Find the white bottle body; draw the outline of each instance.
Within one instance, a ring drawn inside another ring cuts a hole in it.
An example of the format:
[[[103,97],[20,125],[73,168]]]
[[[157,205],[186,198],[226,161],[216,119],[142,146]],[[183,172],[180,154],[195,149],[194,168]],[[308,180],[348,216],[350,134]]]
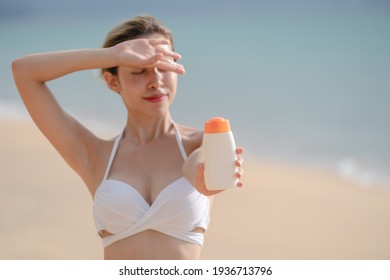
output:
[[[237,168],[235,165],[236,158],[237,158],[234,138],[232,132],[228,131],[229,132],[213,133],[204,133],[202,148],[202,154],[205,168],[204,173],[206,186],[208,190],[222,190],[235,187],[238,180],[236,176]]]

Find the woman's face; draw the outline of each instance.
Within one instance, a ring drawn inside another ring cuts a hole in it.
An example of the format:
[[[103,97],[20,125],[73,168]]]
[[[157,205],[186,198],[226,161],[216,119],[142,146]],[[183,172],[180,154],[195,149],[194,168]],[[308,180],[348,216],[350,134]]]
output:
[[[173,72],[159,69],[155,67],[144,68],[122,67],[118,67],[118,79],[120,86],[120,93],[129,113],[139,113],[151,116],[158,116],[163,115],[168,112],[170,105],[172,104],[176,94],[177,86],[177,74]],[[166,39],[162,34],[152,34],[146,38],[159,38]],[[171,45],[163,45],[159,46],[171,49]],[[163,57],[167,60],[172,58]]]

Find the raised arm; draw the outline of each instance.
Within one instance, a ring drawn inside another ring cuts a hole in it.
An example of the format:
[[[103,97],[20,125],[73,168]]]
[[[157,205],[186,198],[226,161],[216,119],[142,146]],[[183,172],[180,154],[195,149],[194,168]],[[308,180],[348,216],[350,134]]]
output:
[[[15,60],[12,65],[15,82],[23,101],[33,120],[45,136],[52,144],[69,165],[86,181],[89,174],[94,173],[92,164],[98,155],[94,153],[98,148],[102,141],[95,136],[87,129],[62,109],[45,83],[49,81],[77,71],[100,68],[108,68],[117,66],[158,67],[163,69],[180,73],[184,71],[182,67],[170,60],[163,60],[162,57],[169,56],[177,60],[180,56],[161,46],[170,44],[167,40],[147,39],[138,39],[124,42],[110,48],[102,49],[91,49],[64,51],[30,55]]]
[[[103,65],[113,64],[107,51],[100,49],[95,50],[79,50],[37,54],[31,55],[21,58],[15,60],[12,65],[13,72],[16,85],[24,103],[34,122],[45,136],[69,165],[80,175],[87,184],[92,184],[91,179],[88,175],[93,167],[90,160],[93,147],[99,144],[99,139],[95,137],[92,133],[62,109],[46,84],[47,81],[53,80],[76,71],[97,68]]]

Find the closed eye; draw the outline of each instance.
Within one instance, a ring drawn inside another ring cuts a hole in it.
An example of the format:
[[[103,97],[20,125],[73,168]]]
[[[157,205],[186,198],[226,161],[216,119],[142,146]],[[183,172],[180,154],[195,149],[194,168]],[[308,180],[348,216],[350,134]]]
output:
[[[135,71],[130,72],[135,75],[141,74],[145,72],[145,68]]]

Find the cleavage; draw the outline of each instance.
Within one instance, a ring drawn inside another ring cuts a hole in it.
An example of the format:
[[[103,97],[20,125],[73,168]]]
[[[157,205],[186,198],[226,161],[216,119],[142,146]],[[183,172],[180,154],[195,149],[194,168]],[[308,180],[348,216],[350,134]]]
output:
[[[182,171],[183,159],[174,138],[170,138],[161,143],[151,144],[135,148],[119,144],[118,150],[111,167],[108,178],[117,180],[129,185],[140,194],[149,205],[155,200],[161,191],[182,176]]]

